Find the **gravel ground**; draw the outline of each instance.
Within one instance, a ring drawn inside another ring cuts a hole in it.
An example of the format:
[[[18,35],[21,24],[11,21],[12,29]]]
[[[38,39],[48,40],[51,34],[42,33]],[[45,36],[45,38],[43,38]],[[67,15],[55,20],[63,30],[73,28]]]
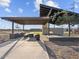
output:
[[[71,42],[67,41],[66,42],[60,41],[55,41],[51,42],[53,41],[47,41],[49,42],[45,42],[45,44],[47,48],[47,49],[50,59],[79,59],[79,41],[74,41],[76,42],[72,41],[74,42],[69,41]]]

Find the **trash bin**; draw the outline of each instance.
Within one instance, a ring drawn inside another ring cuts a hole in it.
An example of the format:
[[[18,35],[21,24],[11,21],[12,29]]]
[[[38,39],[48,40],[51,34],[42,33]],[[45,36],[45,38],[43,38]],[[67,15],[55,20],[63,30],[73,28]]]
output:
[[[40,39],[40,35],[38,34],[36,35],[35,36],[36,40],[39,41]]]

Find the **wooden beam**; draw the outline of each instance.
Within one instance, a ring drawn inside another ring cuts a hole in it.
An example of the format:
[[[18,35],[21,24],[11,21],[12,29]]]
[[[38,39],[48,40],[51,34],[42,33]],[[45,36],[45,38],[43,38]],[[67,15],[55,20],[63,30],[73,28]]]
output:
[[[71,32],[70,27],[70,21],[68,25],[69,29],[69,37],[71,35],[70,32]]]
[[[14,22],[12,22],[12,34],[14,34]]]
[[[23,33],[26,33],[24,32],[25,28],[24,29],[25,25],[26,24],[23,24]]]
[[[48,35],[49,33],[49,24],[47,23],[45,24],[43,24],[42,29],[43,35]]]

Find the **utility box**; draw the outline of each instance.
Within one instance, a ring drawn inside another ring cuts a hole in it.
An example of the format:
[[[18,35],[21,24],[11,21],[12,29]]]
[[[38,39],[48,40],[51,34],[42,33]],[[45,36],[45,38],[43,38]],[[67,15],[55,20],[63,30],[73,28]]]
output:
[[[55,28],[51,29],[51,30],[53,34],[63,36],[64,34],[64,29],[62,28]]]

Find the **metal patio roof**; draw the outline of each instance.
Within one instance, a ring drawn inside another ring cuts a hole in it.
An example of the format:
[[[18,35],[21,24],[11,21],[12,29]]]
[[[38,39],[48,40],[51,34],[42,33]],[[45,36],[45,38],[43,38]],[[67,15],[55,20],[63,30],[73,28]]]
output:
[[[59,20],[58,16],[59,18],[61,15],[61,18],[63,18],[63,14],[62,17],[61,14],[55,17],[55,19],[51,20],[50,19],[50,23],[55,24],[69,24],[67,22],[69,21],[73,24],[79,24],[79,13],[74,12],[61,9],[60,8],[52,7],[46,5],[40,4],[40,17],[44,17],[48,16],[48,15],[51,9],[51,12],[49,16],[50,18],[51,16],[54,17],[54,14],[59,12],[66,11],[68,13],[68,17],[67,18],[72,16],[73,15],[74,15],[74,19],[66,20],[65,19]]]

